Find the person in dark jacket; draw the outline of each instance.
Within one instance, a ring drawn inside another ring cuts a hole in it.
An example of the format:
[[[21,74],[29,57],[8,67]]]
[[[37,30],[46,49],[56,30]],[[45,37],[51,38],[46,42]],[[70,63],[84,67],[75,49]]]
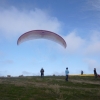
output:
[[[41,77],[44,77],[44,70],[45,69],[41,68],[40,73],[41,73]]]
[[[97,75],[96,68],[94,68],[94,75],[96,79],[97,77]]]

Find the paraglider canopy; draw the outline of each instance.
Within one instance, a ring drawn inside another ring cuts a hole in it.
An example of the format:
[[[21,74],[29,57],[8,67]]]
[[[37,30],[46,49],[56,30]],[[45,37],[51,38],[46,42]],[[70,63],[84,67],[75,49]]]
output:
[[[59,35],[53,32],[45,30],[34,30],[27,32],[23,34],[19,37],[17,41],[17,45],[21,44],[21,43],[29,40],[38,39],[46,39],[51,40],[55,42],[60,44],[61,45],[62,45],[65,49],[67,45],[65,40]]]

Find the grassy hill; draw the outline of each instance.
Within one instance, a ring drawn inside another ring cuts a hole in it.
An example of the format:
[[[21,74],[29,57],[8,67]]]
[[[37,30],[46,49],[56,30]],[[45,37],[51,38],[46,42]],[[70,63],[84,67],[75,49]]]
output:
[[[88,76],[84,75],[84,77],[80,75],[70,75],[69,77],[69,81],[67,82],[65,81],[65,77],[63,76],[46,76],[43,78],[38,77],[40,76],[21,77],[2,78],[0,78],[0,100],[100,100],[100,78],[95,79],[94,76]]]

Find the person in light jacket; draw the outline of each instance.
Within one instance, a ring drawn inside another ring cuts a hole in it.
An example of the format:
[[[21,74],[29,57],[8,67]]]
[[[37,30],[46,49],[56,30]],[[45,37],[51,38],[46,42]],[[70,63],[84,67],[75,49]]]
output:
[[[68,81],[68,78],[69,72],[68,68],[66,68],[65,73],[66,77],[66,81]]]

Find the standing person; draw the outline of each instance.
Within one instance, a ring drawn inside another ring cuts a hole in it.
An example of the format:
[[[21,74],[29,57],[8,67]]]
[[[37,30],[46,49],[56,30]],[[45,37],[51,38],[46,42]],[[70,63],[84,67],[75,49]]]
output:
[[[97,75],[96,68],[94,68],[94,75],[96,79],[97,77]]]
[[[68,68],[66,68],[65,73],[66,77],[66,81],[68,81],[68,78],[69,72]]]
[[[81,75],[83,75],[83,71],[81,71]]]
[[[44,70],[43,67],[40,71],[41,75],[42,78],[44,75]]]

